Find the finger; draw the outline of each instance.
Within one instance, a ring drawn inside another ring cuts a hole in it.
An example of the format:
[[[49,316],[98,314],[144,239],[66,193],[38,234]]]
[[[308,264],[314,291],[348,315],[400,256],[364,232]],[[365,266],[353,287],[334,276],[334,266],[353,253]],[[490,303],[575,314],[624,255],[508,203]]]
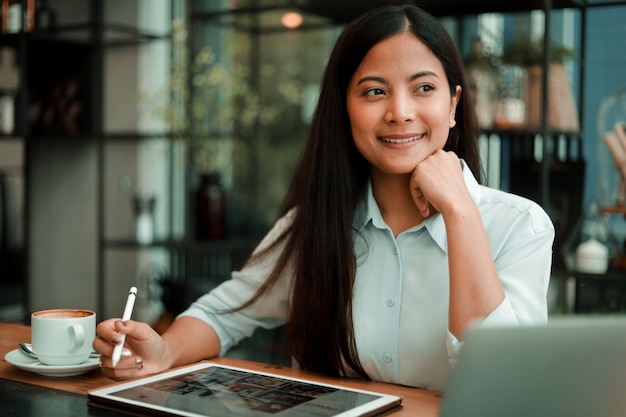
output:
[[[427,218],[429,215],[430,210],[428,201],[423,197],[416,199],[416,205],[422,217]]]
[[[145,323],[131,320],[124,321],[118,320],[115,324],[116,331],[121,334],[121,333],[126,334],[126,340],[132,339],[138,341],[145,341],[151,338],[156,334],[153,328],[149,325]]]
[[[113,351],[113,347],[110,342],[107,341],[100,336],[98,334],[94,339],[92,343],[92,348],[99,353],[105,355],[111,356]]]
[[[99,337],[103,340],[106,341],[110,344],[114,345],[118,344],[122,342],[122,338],[118,332],[114,332],[114,333],[108,335],[107,337],[101,336]]]
[[[120,340],[120,337],[116,332],[116,336],[111,339],[107,339],[97,334],[92,343],[92,348],[97,352],[103,355],[111,356],[115,346]]]
[[[109,367],[113,367],[112,365],[112,355],[113,349],[111,349],[111,352],[107,354],[101,353],[99,363],[101,368],[105,367],[103,365],[107,364],[107,363],[111,364]],[[133,354],[129,349],[125,348],[121,350],[120,361],[131,358]]]
[[[132,331],[132,324],[130,320],[122,321],[124,320],[119,319],[114,322],[114,324],[116,331],[123,333],[127,333],[131,331]]]
[[[121,360],[114,368],[112,365],[111,358],[104,357],[100,359],[99,365],[104,376],[114,380],[122,380],[140,376],[143,372],[143,363],[142,359],[138,357]]]
[[[96,328],[96,333],[101,337],[106,340],[110,340],[114,335],[118,333],[115,323],[118,319],[109,319],[98,324]]]
[[[126,349],[123,350],[121,359],[118,362],[116,366],[113,366],[112,359],[110,356],[101,355],[99,360],[99,364],[100,368],[105,369],[113,369],[121,371],[131,369],[143,369],[143,361],[141,357],[135,356],[133,357],[130,351]]]
[[[114,322],[115,329],[118,333],[122,333],[127,335],[134,334],[140,331],[141,327],[140,323],[130,320],[123,321],[119,319]]]
[[[429,203],[428,201],[419,188],[412,188],[411,190],[413,197],[415,203],[420,213],[423,217],[428,217],[429,211]]]

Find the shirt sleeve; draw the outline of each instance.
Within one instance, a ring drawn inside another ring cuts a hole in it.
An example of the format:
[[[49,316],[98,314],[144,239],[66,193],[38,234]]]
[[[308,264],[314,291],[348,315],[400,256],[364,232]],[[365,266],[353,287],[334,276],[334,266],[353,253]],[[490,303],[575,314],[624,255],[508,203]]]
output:
[[[240,271],[233,272],[230,279],[224,282],[192,303],[187,310],[181,313],[178,317],[188,316],[199,319],[211,326],[219,337],[221,346],[220,355],[224,354],[243,339],[252,335],[256,328],[260,327],[268,329],[278,327],[286,322],[289,308],[289,297],[290,267],[288,266],[277,283],[264,297],[245,309],[234,312],[230,311],[249,300],[266,280],[273,269],[282,249],[280,244],[276,249],[257,262],[249,263]],[[255,251],[261,250],[271,244],[285,229],[290,221],[289,215],[279,220]]]
[[[512,317],[510,304],[508,299],[505,294],[505,297],[501,303],[484,319],[479,324],[484,326],[495,325],[504,325],[512,323],[511,317]],[[462,341],[459,341],[448,328],[446,342],[446,347],[450,365],[452,369],[456,364],[456,359],[462,345]]]
[[[554,240],[554,228],[547,214],[538,206],[533,206],[530,210],[519,217],[510,230],[510,237],[502,248],[498,248],[494,260],[506,297],[499,307],[495,309],[485,320],[484,324],[527,324],[544,323],[548,320],[547,294],[551,272],[552,259],[553,255],[552,249]]]
[[[495,263],[505,294],[503,301],[487,316],[477,324],[481,326],[517,325],[544,323],[548,320],[547,294],[551,271],[554,235],[554,227],[546,213],[538,205],[532,204],[529,209],[514,218],[507,217],[508,228],[501,224],[501,230],[508,234],[508,238],[499,240],[503,243],[501,247],[492,248]],[[450,365],[454,366],[462,344],[448,329],[446,344]]]

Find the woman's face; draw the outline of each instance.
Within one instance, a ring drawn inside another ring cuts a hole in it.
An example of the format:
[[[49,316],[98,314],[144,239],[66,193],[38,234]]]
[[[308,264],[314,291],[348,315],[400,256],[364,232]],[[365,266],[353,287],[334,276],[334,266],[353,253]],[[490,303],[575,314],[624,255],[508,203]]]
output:
[[[426,45],[410,33],[401,33],[380,42],[369,51],[352,77],[347,93],[347,107],[353,139],[357,148],[374,169],[390,174],[410,174],[418,163],[445,145],[450,129],[454,124],[455,109],[461,93],[461,87],[457,86],[455,95],[451,97],[447,76],[441,63]]]

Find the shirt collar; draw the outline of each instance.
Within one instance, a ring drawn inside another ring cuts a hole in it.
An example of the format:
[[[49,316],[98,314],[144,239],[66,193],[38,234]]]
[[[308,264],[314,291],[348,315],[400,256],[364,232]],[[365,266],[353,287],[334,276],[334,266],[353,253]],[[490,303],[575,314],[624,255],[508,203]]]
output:
[[[370,221],[374,227],[381,229],[387,229],[388,227],[384,221],[373,195],[372,189],[371,180],[368,183],[364,194],[358,203],[355,212],[353,223],[354,230],[361,232]],[[408,231],[423,227],[427,229],[432,238],[443,251],[447,251],[447,242],[445,226],[442,215],[438,213],[427,219],[421,224],[416,226]],[[481,193],[480,185],[478,183],[466,163],[461,159],[462,170],[464,181],[473,200],[477,205],[480,203]]]

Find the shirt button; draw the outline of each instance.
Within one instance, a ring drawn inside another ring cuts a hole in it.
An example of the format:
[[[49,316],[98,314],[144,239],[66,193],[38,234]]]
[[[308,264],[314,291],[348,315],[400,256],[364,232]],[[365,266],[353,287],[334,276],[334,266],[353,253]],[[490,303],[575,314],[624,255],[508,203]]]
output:
[[[389,298],[387,299],[386,300],[386,304],[388,307],[392,307],[395,303],[393,299]]]
[[[396,255],[398,254],[398,252],[396,248],[394,246],[393,250],[393,254]]]
[[[386,362],[391,362],[392,360],[392,355],[387,353],[383,355],[383,361]]]

